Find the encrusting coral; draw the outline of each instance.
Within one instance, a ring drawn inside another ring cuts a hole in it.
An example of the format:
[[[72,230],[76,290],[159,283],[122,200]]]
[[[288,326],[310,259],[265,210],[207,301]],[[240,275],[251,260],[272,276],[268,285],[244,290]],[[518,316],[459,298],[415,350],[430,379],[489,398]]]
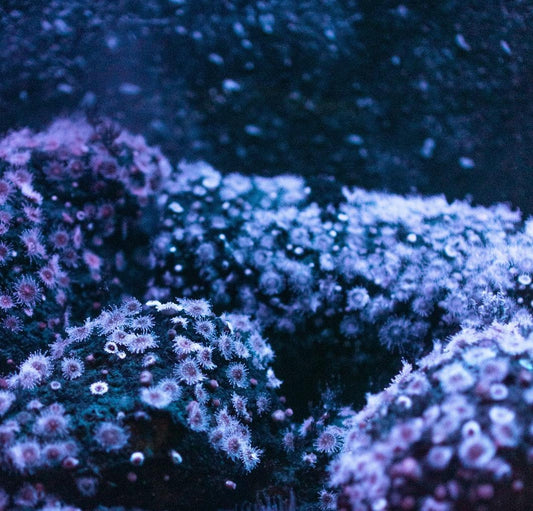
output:
[[[95,310],[112,295],[119,296],[141,272],[142,249],[147,247],[149,210],[153,209],[156,192],[170,172],[170,165],[157,149],[147,146],[143,138],[129,134],[107,120],[93,125],[81,119],[59,119],[43,132],[35,133],[27,129],[13,132],[0,141],[0,323],[2,336],[8,337],[24,332],[17,342],[4,343],[0,351],[6,358],[15,359],[26,350],[44,346],[43,340],[69,320],[65,313],[77,321],[86,316],[88,310]]]
[[[533,270],[531,224],[524,226],[520,213],[501,205],[490,208],[473,207],[464,202],[447,203],[443,197],[401,197],[383,193],[344,189],[345,200],[337,206],[322,208],[308,199],[309,191],[303,180],[294,176],[281,176],[274,178],[250,177],[233,174],[223,176],[204,163],[182,164],[164,190],[168,196],[161,234],[154,247],[154,264],[161,277],[149,291],[155,296],[166,296],[175,289],[192,296],[200,293],[210,297],[218,307],[254,314],[263,324],[281,332],[293,332],[306,320],[315,328],[335,325],[335,337],[356,339],[374,329],[385,348],[401,353],[414,349],[409,341],[446,333],[464,323],[481,325],[496,319],[507,319],[522,305],[531,307],[531,274]]]
[[[408,197],[344,188],[342,202],[322,207],[313,202],[305,181],[297,176],[249,177],[236,174],[222,175],[205,163],[181,164],[174,171],[159,150],[105,120],[94,124],[82,118],[57,121],[40,134],[21,129],[0,140],[0,328],[0,509],[44,509],[101,509],[114,505],[150,509],[215,509],[254,499],[293,510],[295,498],[301,509],[408,510],[496,509],[505,502],[524,510],[533,488],[530,423],[533,381],[532,321],[533,224],[508,206],[478,207],[437,197]],[[363,392],[391,378],[405,356],[403,368],[386,389],[368,397],[368,404],[358,413],[351,408]],[[285,397],[273,368],[289,381]]]
[[[57,494],[68,480],[77,486],[82,497],[97,497],[98,486],[125,483],[118,478],[138,473],[146,485],[150,478],[150,469],[143,471],[142,465],[160,463],[169,467],[184,464],[174,471],[173,477],[188,477],[187,473],[210,473],[210,483],[224,487],[224,479],[241,477],[259,464],[265,450],[274,445],[276,433],[292,414],[275,390],[281,385],[270,366],[274,353],[254,323],[244,316],[214,316],[207,301],[186,299],[166,303],[150,302],[150,310],[142,311],[142,305],[134,299],[127,299],[121,305],[106,309],[96,318],[66,329],[66,335],[50,345],[49,352],[31,354],[4,382],[5,390],[0,391],[0,412],[3,421],[0,427],[0,457],[4,474],[11,473],[13,482],[23,476],[42,477]],[[212,456],[199,457],[194,449],[212,449]],[[191,497],[184,509],[196,501]]]
[[[407,363],[386,389],[377,394],[368,396],[368,403],[360,412],[346,421],[347,430],[343,450],[330,466],[331,484],[340,489],[339,510],[381,510],[390,509],[434,511],[498,509],[529,509],[532,495],[533,459],[533,319],[527,315],[521,315],[505,325],[497,322],[479,332],[466,327],[451,338],[445,346],[439,344],[414,367]]]
[[[444,339],[464,325],[481,328],[494,320],[505,321],[520,309],[531,310],[533,259],[533,222],[523,222],[520,213],[504,205],[477,207],[458,201],[450,204],[442,197],[405,197],[356,189],[343,189],[344,201],[323,208],[312,202],[305,181],[295,176],[251,177],[234,174],[224,176],[203,162],[192,164],[182,163],[165,186],[166,204],[161,231],[153,250],[154,279],[147,296],[164,299],[177,293],[193,297],[209,296],[216,310],[232,310],[254,315],[266,329],[292,388],[306,393],[308,365],[298,371],[300,358],[306,355],[317,380],[326,381],[333,372],[341,375],[342,384],[360,400],[369,378],[382,386],[398,368],[401,357],[413,361],[429,349],[434,338]]]

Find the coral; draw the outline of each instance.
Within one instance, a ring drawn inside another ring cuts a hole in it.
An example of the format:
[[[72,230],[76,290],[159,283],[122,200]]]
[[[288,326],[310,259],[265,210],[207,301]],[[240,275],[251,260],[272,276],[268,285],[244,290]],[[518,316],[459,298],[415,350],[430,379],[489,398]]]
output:
[[[408,198],[356,189],[344,191],[345,201],[336,207],[321,208],[307,199],[309,191],[302,180],[294,176],[272,178],[246,177],[233,174],[222,176],[207,164],[181,164],[180,171],[169,184],[164,231],[154,245],[154,264],[160,275],[159,286],[150,290],[155,297],[163,297],[173,289],[192,296],[202,293],[213,298],[214,305],[254,314],[263,324],[281,332],[294,332],[306,320],[314,326],[337,325],[337,334],[353,339],[376,329],[381,345],[400,353],[410,351],[412,338],[419,339],[442,332],[449,333],[462,324],[483,325],[495,318],[506,320],[522,305],[531,306],[530,282],[533,263],[525,254],[533,248],[530,227],[523,230],[520,214],[501,205],[491,208],[473,207],[463,202],[447,203],[442,197]]]
[[[447,510],[476,509],[528,509],[532,490],[530,483],[533,473],[533,447],[531,433],[533,394],[533,337],[532,318],[520,316],[504,324],[496,322],[481,331],[465,328],[451,338],[445,347],[438,342],[433,350],[419,361],[416,369],[407,363],[386,389],[377,394],[368,396],[367,406],[345,421],[345,444],[343,450],[330,466],[331,484],[340,490],[339,509],[395,509]]]
[[[1,390],[0,397],[4,436],[0,456],[4,473],[42,477],[46,468],[47,486],[60,495],[62,491],[47,479],[55,477],[59,481],[61,470],[73,475],[81,498],[96,498],[101,474],[116,471],[121,474],[132,466],[139,467],[139,477],[150,480],[150,470],[143,467],[159,462],[166,466],[177,465],[176,472],[213,472],[212,464],[224,472],[217,477],[242,477],[260,464],[263,453],[276,448],[276,434],[292,414],[275,393],[280,384],[270,367],[274,354],[255,323],[242,316],[215,316],[207,301],[187,299],[164,303],[152,301],[146,311],[135,299],[127,299],[120,305],[105,309],[99,316],[83,323],[90,333],[81,340],[74,327],[70,327],[65,338],[56,341],[50,348],[53,355],[37,353],[27,358],[18,369],[4,380],[10,390]],[[202,462],[197,454],[198,449],[209,449],[213,453]]]
[[[0,141],[0,277],[2,281],[0,292],[0,324],[3,336],[36,330],[24,346],[4,346],[1,351],[6,358],[19,359],[32,344],[34,349],[65,323],[65,314],[73,320],[86,316],[87,307],[92,308],[123,291],[139,272],[140,249],[147,244],[145,220],[155,200],[155,193],[170,171],[170,166],[158,150],[147,146],[143,138],[129,134],[107,120],[94,125],[81,118],[57,120],[43,132],[34,133],[27,129],[12,132]]]
[[[173,293],[193,297],[209,296],[216,310],[250,314],[261,322],[279,356],[281,373],[291,388],[293,400],[301,402],[318,395],[317,382],[327,382],[333,372],[340,375],[351,401],[361,401],[371,379],[379,389],[399,367],[401,357],[413,361],[431,348],[431,339],[448,337],[462,326],[482,327],[497,319],[504,322],[520,309],[531,310],[532,293],[531,282],[533,240],[531,222],[523,222],[520,213],[506,206],[474,207],[465,202],[448,203],[443,197],[405,197],[356,189],[343,189],[344,201],[323,208],[310,201],[305,181],[295,176],[247,177],[234,174],[223,176],[205,163],[183,164],[167,183],[166,209],[160,234],[153,247],[154,279],[147,296],[164,300]],[[297,363],[304,356],[311,362],[316,385],[309,393],[308,366]]]
[[[344,188],[341,202],[319,206],[301,177],[286,175],[268,178],[219,173],[205,163],[181,164],[174,172],[159,151],[107,121],[91,123],[82,118],[57,121],[40,134],[21,129],[0,140],[0,322],[5,341],[0,348],[0,509],[65,509],[119,509],[211,509],[228,507],[313,510],[344,509],[496,509],[504,503],[525,510],[533,494],[531,411],[533,375],[532,273],[533,224],[508,206],[478,207],[437,197],[408,197]],[[367,406],[355,413],[361,394],[381,388],[402,362],[403,367],[386,390],[367,396]],[[289,398],[281,394],[280,372]]]

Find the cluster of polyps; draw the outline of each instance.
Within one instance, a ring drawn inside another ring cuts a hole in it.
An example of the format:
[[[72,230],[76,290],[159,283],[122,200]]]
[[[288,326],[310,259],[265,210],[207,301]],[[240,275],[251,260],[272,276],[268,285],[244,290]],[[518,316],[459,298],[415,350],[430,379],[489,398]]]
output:
[[[509,324],[496,323],[483,330],[465,329],[453,336],[444,348],[439,343],[430,354],[420,360],[416,371],[407,363],[389,387],[377,395],[369,396],[367,406],[350,420],[343,450],[331,466],[331,482],[339,488],[352,509],[453,509],[460,503],[469,502],[473,509],[492,500],[518,503],[523,498],[533,461],[533,440],[531,426],[533,422],[533,333],[530,317],[521,316]]]

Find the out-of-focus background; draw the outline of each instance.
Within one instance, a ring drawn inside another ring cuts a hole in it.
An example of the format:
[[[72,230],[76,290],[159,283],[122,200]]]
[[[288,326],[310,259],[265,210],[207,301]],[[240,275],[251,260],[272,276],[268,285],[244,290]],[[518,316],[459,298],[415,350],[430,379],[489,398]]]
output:
[[[173,159],[205,159],[223,172],[275,174],[289,172],[309,177],[322,198],[334,199],[340,183],[399,192],[445,193],[448,198],[471,196],[474,203],[510,202],[528,214],[533,212],[533,37],[533,8],[531,2],[519,0],[500,1],[450,0],[435,2],[356,0],[267,0],[263,1],[209,0],[58,0],[52,1],[4,0],[0,3],[0,132],[27,125],[38,128],[48,123],[54,116],[84,110],[95,116],[110,115],[132,130],[142,133]]]

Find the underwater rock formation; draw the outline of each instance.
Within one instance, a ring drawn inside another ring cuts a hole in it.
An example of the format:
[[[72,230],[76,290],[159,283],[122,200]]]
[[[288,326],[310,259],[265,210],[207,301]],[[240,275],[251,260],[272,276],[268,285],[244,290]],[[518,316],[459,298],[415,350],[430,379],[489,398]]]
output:
[[[270,366],[274,354],[268,343],[262,338],[256,324],[243,315],[214,316],[207,301],[186,299],[166,303],[152,302],[153,315],[134,299],[128,299],[119,305],[106,309],[97,317],[66,329],[66,335],[52,343],[47,352],[31,354],[13,373],[2,380],[5,390],[0,390],[0,453],[2,480],[9,479],[10,489],[27,477],[41,481],[50,491],[68,498],[70,492],[78,495],[69,499],[85,506],[97,504],[99,498],[121,504],[127,500],[148,505],[146,498],[138,495],[133,500],[122,496],[113,498],[113,487],[123,485],[135,493],[140,489],[159,484],[168,489],[151,502],[155,510],[172,504],[172,509],[189,509],[193,506],[203,507],[209,487],[218,489],[224,501],[227,480],[240,480],[259,465],[262,457],[276,457],[269,451],[275,443],[274,434],[293,415],[274,390],[281,385]],[[175,489],[173,481],[181,481],[182,487]],[[217,502],[217,496],[210,496],[212,505]]]
[[[344,385],[362,388],[350,375],[362,371],[377,371],[392,353],[398,368],[399,356],[413,360],[429,349],[434,338],[444,338],[458,330],[461,325],[482,326],[495,320],[506,321],[521,308],[531,311],[533,258],[533,223],[523,221],[519,212],[504,206],[474,207],[464,202],[449,203],[442,197],[408,197],[344,188],[344,201],[323,208],[310,200],[310,190],[304,180],[295,176],[253,177],[231,174],[223,176],[205,163],[183,164],[164,189],[167,196],[160,237],[153,243],[154,285],[150,286],[148,296],[167,297],[178,292],[187,296],[209,296],[217,310],[242,311],[257,318],[266,329],[281,359],[289,361],[286,372],[291,388],[306,387],[305,371],[297,371],[300,354],[321,350],[320,367],[315,367],[315,379],[326,379],[331,373],[340,372]],[[390,378],[393,373],[380,376]]]
[[[438,197],[401,196],[344,187],[342,200],[325,205],[316,203],[303,177],[285,175],[269,178],[220,173],[204,163],[182,163],[173,169],[159,150],[105,120],[94,124],[81,117],[56,121],[41,134],[19,129],[0,140],[0,312],[3,340],[0,346],[0,510],[31,509],[229,509],[235,507],[276,510],[357,509],[497,509],[506,501],[521,509],[533,493],[529,428],[532,375],[533,223],[508,206],[476,207]],[[357,411],[362,394],[378,388],[365,407]],[[385,384],[404,363],[391,385]]]

